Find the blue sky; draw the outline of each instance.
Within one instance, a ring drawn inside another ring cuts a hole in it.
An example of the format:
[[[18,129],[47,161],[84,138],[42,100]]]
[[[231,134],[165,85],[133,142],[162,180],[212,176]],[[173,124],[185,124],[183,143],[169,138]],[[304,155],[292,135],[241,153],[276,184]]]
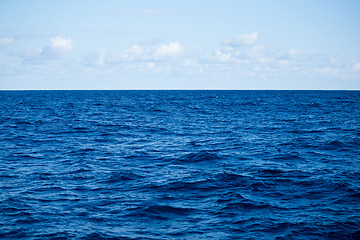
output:
[[[360,89],[360,0],[319,0],[315,1],[307,0],[231,0],[214,1],[210,0],[184,1],[131,1],[109,0],[96,1],[74,0],[41,0],[26,1],[16,0],[0,0],[0,89]]]

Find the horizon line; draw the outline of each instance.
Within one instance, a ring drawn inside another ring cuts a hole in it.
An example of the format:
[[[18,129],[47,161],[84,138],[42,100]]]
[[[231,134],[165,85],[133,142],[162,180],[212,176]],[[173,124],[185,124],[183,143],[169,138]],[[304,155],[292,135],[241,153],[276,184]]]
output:
[[[0,89],[0,91],[360,91],[360,89]]]

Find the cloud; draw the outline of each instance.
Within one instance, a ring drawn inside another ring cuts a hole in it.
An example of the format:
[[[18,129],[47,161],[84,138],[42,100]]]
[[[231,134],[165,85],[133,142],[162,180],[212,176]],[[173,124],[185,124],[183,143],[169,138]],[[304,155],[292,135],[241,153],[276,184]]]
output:
[[[234,38],[236,39],[227,39],[224,41],[224,45],[227,46],[236,47],[249,45],[253,45],[257,43],[258,39],[258,33],[256,32],[252,32],[254,33],[239,35]]]
[[[172,63],[176,63],[174,62],[180,59],[176,58],[181,55],[184,51],[184,47],[178,42],[169,42],[171,43],[161,45],[156,47],[157,46],[146,46],[134,45],[118,54],[111,54],[106,57],[106,62],[114,65],[118,64],[122,64],[124,66],[131,67],[141,67],[146,66],[146,63],[157,62],[157,67],[160,61],[171,60]],[[151,63],[149,66],[145,68],[149,69],[153,68]]]
[[[137,62],[141,62],[145,61],[148,57],[148,49],[146,49],[138,45],[134,45],[127,49],[125,50],[119,54],[111,54],[105,58],[107,63],[116,64],[132,64]]]
[[[219,50],[215,52],[215,59],[216,59],[221,62],[226,62],[231,60],[232,56],[232,54],[223,52],[224,51]]]
[[[155,63],[151,62],[148,62],[146,65],[148,69],[154,69],[155,67]]]
[[[3,46],[7,45],[13,42],[15,40],[12,38],[4,38],[0,39],[0,47]]]
[[[347,62],[329,55],[321,54],[311,54],[295,48],[291,49],[281,49],[265,45],[258,41],[259,34],[255,32],[253,33],[240,35],[231,40],[227,39],[222,42],[227,44],[224,44],[213,50],[212,55],[208,56],[204,51],[188,51],[193,48],[185,49],[179,41],[165,42],[155,42],[151,44],[139,44],[131,45],[127,48],[117,53],[113,52],[105,54],[105,49],[99,49],[85,60],[86,71],[90,71],[93,66],[94,73],[115,74],[153,74],[152,76],[159,76],[172,75],[198,77],[206,76],[211,77],[226,76],[230,78],[236,78],[267,79],[275,81],[282,78],[311,79],[331,78],[337,79],[354,76],[360,72],[360,62]],[[53,41],[51,45],[52,49],[63,49],[66,53],[66,45],[64,41]]]
[[[263,78],[280,78],[284,76],[288,76],[325,77],[334,77],[338,78],[342,75],[350,75],[348,65],[327,55],[315,54],[309,54],[301,50],[295,49],[282,50],[258,43],[258,33],[254,32],[255,33],[239,35],[234,39],[225,39],[221,48],[214,51],[212,56],[205,59],[202,64],[211,66],[212,71],[222,72],[224,75],[228,73],[234,73],[245,76],[249,76]],[[354,62],[350,65],[353,72],[360,71],[360,62]]]
[[[352,67],[352,71],[356,71],[354,72],[360,71],[360,62],[357,62],[353,64]]]
[[[174,57],[180,55],[184,52],[184,48],[178,43],[180,42],[170,42],[169,44],[165,44],[157,48],[155,52],[155,58],[161,58]]]
[[[128,60],[126,61],[137,59],[141,57],[144,51],[144,50],[141,46],[137,45],[133,45],[130,49],[125,50],[121,55],[121,58],[124,60]]]
[[[62,38],[58,36],[59,37],[54,37],[50,39],[51,43],[51,45],[50,45],[53,50],[54,51],[64,53],[68,52],[72,50],[72,42],[70,38],[68,39]]]
[[[101,59],[99,53],[86,56],[84,59],[84,66],[89,67],[104,66],[104,68],[115,72],[122,68],[124,71],[135,73],[135,72],[142,73],[148,72],[169,74],[179,69],[184,66],[184,58],[180,57],[185,51],[185,49],[179,42],[175,41],[164,44],[155,46],[151,45],[147,46],[134,45],[117,54],[111,53],[105,56]]]
[[[41,57],[46,58],[56,58],[64,55],[72,51],[73,50],[72,41],[70,38],[66,39],[59,36],[58,36],[50,39],[50,45],[47,46],[43,48],[40,54]]]
[[[263,58],[266,53],[264,52],[266,51],[264,46],[258,45],[254,45],[256,46],[252,46],[244,51],[247,57],[250,58]]]
[[[104,65],[106,57],[105,49],[103,48],[99,48],[95,53],[87,55],[85,58],[85,64],[87,67],[102,66]]]
[[[208,60],[211,62],[227,63],[236,64],[263,62],[267,62],[271,61],[271,59],[276,57],[275,51],[271,48],[261,45],[257,44],[258,34],[259,33],[255,32],[250,34],[245,34],[237,36],[236,39],[231,40],[227,39],[223,41],[224,45],[220,50],[216,50],[213,56]]]
[[[295,57],[300,55],[303,54],[303,51],[294,49],[290,49],[288,53],[289,56],[291,57]]]

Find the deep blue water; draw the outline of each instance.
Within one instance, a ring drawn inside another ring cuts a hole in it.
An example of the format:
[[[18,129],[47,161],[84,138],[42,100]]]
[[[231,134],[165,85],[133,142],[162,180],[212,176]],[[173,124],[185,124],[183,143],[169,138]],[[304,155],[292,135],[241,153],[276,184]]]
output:
[[[360,91],[0,91],[0,239],[34,239],[360,239]]]

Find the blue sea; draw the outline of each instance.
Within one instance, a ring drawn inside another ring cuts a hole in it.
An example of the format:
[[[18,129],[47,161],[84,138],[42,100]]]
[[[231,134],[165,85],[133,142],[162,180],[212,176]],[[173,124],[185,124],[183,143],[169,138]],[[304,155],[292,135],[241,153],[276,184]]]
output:
[[[360,91],[137,91],[0,91],[0,239],[230,239],[360,239]]]

